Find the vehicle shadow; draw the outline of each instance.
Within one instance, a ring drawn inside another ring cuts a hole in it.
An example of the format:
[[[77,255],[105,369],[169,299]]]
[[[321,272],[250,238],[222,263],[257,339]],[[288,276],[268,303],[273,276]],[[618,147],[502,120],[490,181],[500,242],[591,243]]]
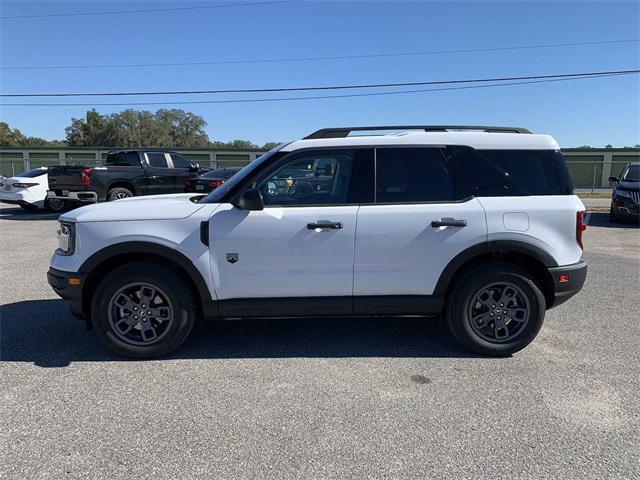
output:
[[[619,223],[613,223],[609,221],[609,213],[597,213],[593,212],[592,214],[591,212],[588,226],[593,227],[622,228],[621,229],[634,229],[640,228],[640,219],[634,221],[633,219],[627,219],[623,222]]]
[[[442,326],[435,320],[419,318],[317,318],[313,319],[273,319],[202,322],[198,324],[185,344],[178,351],[163,359],[288,358],[292,357],[323,358],[368,357],[475,357],[457,345]],[[65,367],[74,362],[128,361],[109,353],[93,332],[86,330],[84,324],[71,315],[62,300],[30,300],[0,306],[0,360],[6,362],[28,362],[43,367]]]
[[[57,212],[55,213],[40,209],[36,210],[24,210],[19,207],[17,208],[0,208],[0,221],[4,220],[23,221],[50,220],[56,220],[62,212]]]

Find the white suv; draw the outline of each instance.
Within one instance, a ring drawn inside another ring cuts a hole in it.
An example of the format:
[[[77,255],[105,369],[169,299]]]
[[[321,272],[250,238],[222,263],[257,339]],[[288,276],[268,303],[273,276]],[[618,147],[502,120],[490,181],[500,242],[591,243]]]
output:
[[[144,358],[167,354],[183,344],[197,319],[260,317],[357,316],[443,316],[454,336],[467,348],[488,355],[509,355],[530,344],[542,326],[545,310],[562,303],[580,290],[586,277],[586,264],[581,261],[584,205],[575,195],[556,140],[518,128],[450,126],[392,126],[324,129],[264,154],[208,195],[180,194],[125,199],[76,209],[60,217],[59,246],[51,261],[48,282],[68,303],[72,312],[87,322],[112,351],[125,356]],[[393,133],[382,135],[370,133],[385,130]]]

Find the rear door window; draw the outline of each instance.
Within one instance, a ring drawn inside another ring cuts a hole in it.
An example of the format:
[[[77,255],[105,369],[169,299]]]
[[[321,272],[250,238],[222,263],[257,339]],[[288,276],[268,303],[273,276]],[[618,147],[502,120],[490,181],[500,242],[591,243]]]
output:
[[[453,173],[446,160],[439,148],[414,148],[380,148],[376,149],[375,183],[376,187],[375,198],[376,203],[407,203],[430,202],[443,202],[459,200],[465,196],[457,186]]]
[[[167,160],[164,153],[158,152],[151,152],[146,154],[147,160],[150,166],[156,168],[168,168]]]
[[[120,166],[140,166],[140,158],[138,152],[118,152],[114,153],[109,153],[106,158],[105,165]]]

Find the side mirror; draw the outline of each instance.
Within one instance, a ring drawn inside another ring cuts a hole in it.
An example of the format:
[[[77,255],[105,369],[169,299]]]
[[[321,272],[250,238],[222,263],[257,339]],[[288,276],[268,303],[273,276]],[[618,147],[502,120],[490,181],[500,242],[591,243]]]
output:
[[[618,182],[618,178],[614,176],[610,176],[609,179],[610,182]]]
[[[196,164],[192,164],[189,168],[189,172],[196,172],[200,170],[200,168],[199,164],[195,163]]]
[[[242,192],[238,198],[233,204],[234,206],[243,210],[264,210],[264,205],[261,192],[257,188],[252,188]]]

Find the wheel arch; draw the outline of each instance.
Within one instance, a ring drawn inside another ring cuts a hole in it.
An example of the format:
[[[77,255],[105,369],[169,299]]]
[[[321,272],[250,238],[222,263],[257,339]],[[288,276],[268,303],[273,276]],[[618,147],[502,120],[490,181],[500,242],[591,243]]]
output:
[[[106,274],[123,265],[136,261],[148,261],[169,268],[182,277],[193,294],[196,301],[196,308],[206,317],[217,316],[217,304],[213,300],[203,276],[193,263],[183,254],[175,249],[152,242],[134,241],[115,244],[98,251],[85,260],[78,271],[86,275],[82,292],[82,305],[87,325],[91,326],[90,309],[90,303],[98,283]]]
[[[550,254],[539,247],[528,243],[515,240],[496,240],[472,246],[461,252],[448,263],[441,274],[432,295],[445,298],[451,289],[464,274],[474,268],[484,263],[489,263],[497,261],[505,261],[519,266],[532,275],[543,292],[548,309],[553,305],[554,297],[554,282],[547,268],[559,266]]]
[[[107,187],[106,192],[107,197],[110,191],[115,188],[125,188],[130,191],[135,195],[139,194],[138,193],[133,183],[128,180],[117,179],[110,182]]]

